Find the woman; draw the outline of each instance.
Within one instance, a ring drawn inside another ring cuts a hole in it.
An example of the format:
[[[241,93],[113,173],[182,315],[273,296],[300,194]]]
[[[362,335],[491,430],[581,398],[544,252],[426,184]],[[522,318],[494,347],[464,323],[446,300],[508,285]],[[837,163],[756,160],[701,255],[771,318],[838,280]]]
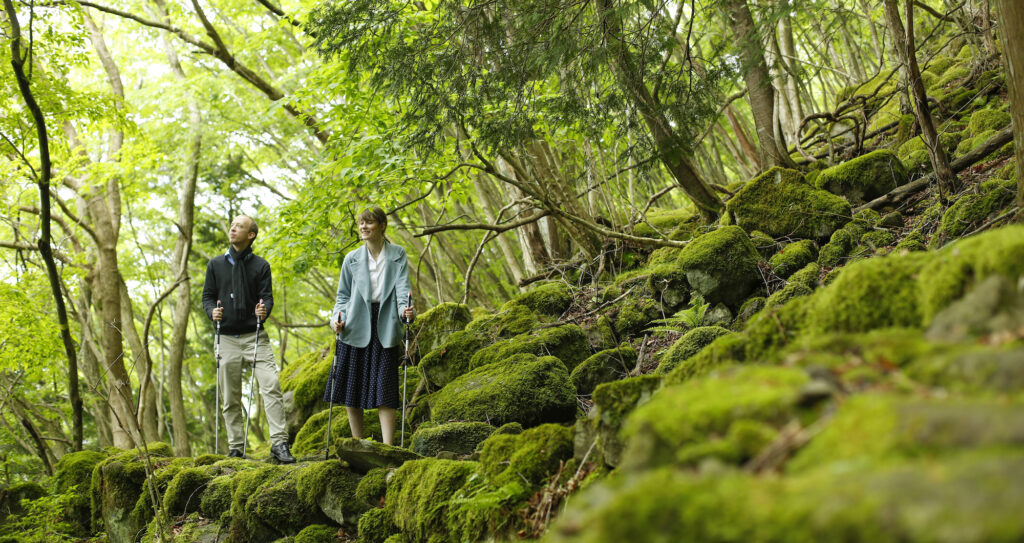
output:
[[[384,236],[387,225],[386,213],[377,206],[362,212],[357,219],[360,238],[366,242],[363,246],[347,254],[342,264],[335,306],[332,313],[332,326],[339,335],[333,379],[328,379],[325,401],[345,405],[353,438],[362,438],[364,409],[378,408],[384,443],[392,445],[395,429],[396,410],[399,406],[399,391],[398,368],[404,328],[399,316],[403,315],[408,323],[413,319],[406,251],[401,247],[390,243]]]

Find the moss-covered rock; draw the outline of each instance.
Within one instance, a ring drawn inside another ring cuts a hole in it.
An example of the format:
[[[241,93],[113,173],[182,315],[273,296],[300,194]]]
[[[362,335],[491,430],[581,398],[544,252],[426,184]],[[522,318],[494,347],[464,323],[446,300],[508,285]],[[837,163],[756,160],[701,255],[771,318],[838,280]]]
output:
[[[911,252],[918,252],[927,250],[927,246],[923,235],[917,231],[913,231],[907,235],[897,243],[893,250],[893,254],[905,254]]]
[[[814,295],[810,312],[810,327],[819,332],[838,331],[857,332],[893,326],[920,326],[922,317],[917,294],[917,279],[930,257],[917,253],[913,253],[903,256],[891,256],[858,261],[847,265],[833,282]]]
[[[334,355],[334,340],[330,344],[312,351],[291,363],[281,370],[279,377],[280,386],[286,402],[287,426],[290,438],[294,438],[310,416],[326,406],[323,399]]]
[[[968,131],[970,135],[975,136],[979,135],[988,131],[998,130],[1010,125],[1011,119],[1009,114],[1003,111],[992,109],[983,109],[975,111],[968,122]]]
[[[909,181],[907,173],[897,154],[887,150],[877,150],[825,170],[815,179],[815,186],[837,195],[841,195],[854,202],[868,201],[883,195]]]
[[[690,208],[678,208],[665,210],[654,210],[646,214],[645,220],[634,227],[633,234],[638,236],[659,238],[670,237],[674,232],[684,236],[684,231],[688,226],[690,231],[698,224],[700,215]]]
[[[109,457],[95,465],[91,477],[90,489],[93,532],[106,531],[109,538],[115,541],[133,541],[137,534],[141,534],[150,520],[152,508],[144,512],[146,506],[140,507],[139,513],[133,514],[142,497],[144,501],[149,497],[143,495],[143,486],[147,474],[141,450],[133,449]],[[147,446],[151,458],[165,458],[172,455],[171,447],[165,443],[155,443]]]
[[[1024,330],[1024,293],[1006,277],[999,275],[993,275],[984,279],[971,288],[964,297],[954,302],[936,314],[928,328],[926,336],[930,339],[952,341],[970,341],[983,336],[1013,335],[1019,330]]]
[[[779,249],[779,244],[770,236],[758,230],[750,231],[749,233],[750,240],[761,257],[766,260],[770,258]]]
[[[414,433],[411,440],[411,450],[422,456],[433,456],[442,451],[452,452],[458,454],[468,454],[476,450],[478,444],[487,438],[495,431],[495,427],[483,422],[452,422],[438,425],[424,424]]]
[[[455,420],[488,422],[498,425],[515,421],[528,427],[547,422],[565,422],[573,419],[576,408],[576,395],[565,366],[555,357],[547,356],[539,358],[531,354],[518,354],[511,357],[473,370],[457,378],[436,394],[431,401],[431,415],[434,422],[445,422]]]
[[[1019,394],[1024,392],[1024,364],[1019,363],[1024,357],[1024,348],[1017,347],[1005,349],[979,348],[949,352],[938,353],[928,357],[920,357],[905,366],[906,374],[916,381],[931,386],[963,394],[992,395]]]
[[[335,451],[338,458],[344,462],[353,470],[359,473],[366,473],[375,468],[388,467],[396,467],[407,461],[420,458],[419,455],[407,449],[365,439],[359,439],[344,437],[335,441]]]
[[[55,469],[54,486],[55,493],[70,495],[65,508],[65,516],[74,534],[80,536],[88,535],[90,531],[91,519],[90,501],[88,489],[91,483],[92,471],[97,464],[106,458],[105,454],[95,451],[86,450],[65,454],[58,462]],[[0,522],[4,515],[0,510]]]
[[[876,253],[887,248],[895,243],[896,239],[893,234],[886,230],[879,229],[866,232],[861,238],[860,243]]]
[[[854,245],[854,240],[848,231],[844,229],[840,229],[833,233],[830,238],[829,242],[822,246],[817,259],[817,264],[822,267],[829,268],[837,266],[843,258],[849,254]]]
[[[613,328],[617,338],[625,338],[639,333],[654,320],[662,316],[660,304],[654,299],[645,295],[628,297],[615,315]]]
[[[324,525],[312,525],[304,528],[295,536],[294,543],[336,543],[338,540],[338,528]]]
[[[690,299],[690,289],[684,272],[673,262],[659,264],[649,267],[650,272],[647,281],[647,287],[650,292],[654,293],[656,298],[664,308],[665,312],[673,312],[684,305]]]
[[[230,510],[232,498],[232,477],[228,475],[221,475],[211,480],[201,495],[200,500],[199,510],[203,517],[207,518],[218,519],[225,513]]]
[[[703,326],[690,330],[676,341],[665,353],[662,357],[656,370],[656,374],[667,374],[679,365],[696,354],[719,337],[730,333],[728,329],[718,326]]]
[[[979,192],[962,195],[953,204],[942,216],[938,232],[942,235],[944,240],[956,238],[980,226],[989,220],[994,218],[1013,205],[1016,195],[1016,183],[1012,181],[1003,181],[993,180],[981,184]]]
[[[233,539],[257,543],[264,542],[268,543],[278,538],[295,534],[310,524],[327,524],[329,520],[320,509],[303,500],[298,489],[298,482],[303,470],[295,466],[284,467],[271,465],[237,474],[233,491],[231,513],[231,535]]]
[[[773,237],[793,236],[799,238],[824,241],[836,230],[849,221],[852,214],[850,204],[842,198],[820,189],[816,189],[807,183],[800,172],[775,167],[752,180],[726,204],[727,211],[736,217],[738,225],[748,232],[758,229]]]
[[[494,315],[487,315],[475,319],[468,324],[465,330],[452,333],[441,346],[428,354],[422,359],[419,365],[420,374],[425,379],[431,390],[439,389],[455,378],[469,370],[471,359],[478,350],[500,339],[510,338],[527,332],[534,329],[540,320],[538,314],[527,307],[525,303],[518,303]]]
[[[586,421],[579,421],[577,437],[574,448],[576,458],[583,458],[593,445],[606,465],[615,466],[619,464],[624,444],[619,437],[619,431],[627,415],[639,406],[648,402],[661,383],[661,375],[642,375],[598,385],[594,390],[593,399],[594,404]]]
[[[838,465],[793,477],[765,477],[737,471],[698,473],[667,469],[654,470],[631,477],[612,477],[595,485],[571,502],[544,541],[601,543],[631,540],[689,542],[763,541],[871,541],[889,543],[904,541],[958,541],[975,543],[1024,538],[1024,518],[1019,513],[1019,503],[1024,497],[1024,454],[1017,451],[1000,454],[966,454],[943,460],[910,460],[879,465]]]
[[[757,296],[748,299],[740,308],[730,328],[734,330],[742,330],[751,318],[765,307],[766,298],[762,296]]]
[[[398,529],[393,522],[391,514],[381,507],[380,509],[372,509],[363,514],[360,518],[358,524],[358,529],[359,541],[363,543],[383,543],[392,535],[397,533]]]
[[[707,373],[716,368],[745,360],[745,351],[748,341],[743,334],[733,333],[719,336],[704,348],[692,356],[679,362],[666,376],[664,384],[678,384]]]
[[[621,432],[627,444],[620,469],[636,470],[677,463],[682,455],[688,459],[691,455],[687,448],[726,436],[732,424],[745,419],[781,426],[796,415],[802,388],[810,379],[802,370],[774,367],[751,366],[737,368],[661,389],[650,401],[630,414]]]
[[[381,507],[387,488],[387,480],[395,469],[382,467],[372,469],[364,475],[358,484],[355,494],[356,498],[370,507]]]
[[[452,302],[443,302],[431,308],[418,316],[409,328],[411,338],[413,338],[417,353],[421,358],[442,345],[447,338],[453,333],[464,329],[467,324],[473,319],[468,306]]]
[[[5,520],[8,516],[25,514],[25,510],[22,504],[23,500],[31,501],[41,498],[47,494],[46,490],[39,484],[35,482],[27,481],[13,484],[9,486],[0,487],[0,521]]]
[[[348,421],[346,409],[342,406],[335,405],[332,412],[327,407],[311,416],[298,432],[292,447],[293,454],[301,457],[318,455],[322,458],[327,442],[327,426],[330,418],[332,442],[341,437],[351,437],[351,431]],[[381,436],[381,430],[377,409],[370,410],[364,410],[363,421],[363,433],[365,437]]]
[[[530,291],[519,295],[505,303],[501,310],[506,312],[516,306],[521,306],[539,314],[557,317],[563,314],[569,307],[573,300],[572,290],[569,284],[559,281],[554,281],[536,284]]]
[[[733,309],[738,308],[746,298],[760,287],[761,283],[760,273],[757,264],[759,256],[749,238],[741,228],[734,226],[726,226],[696,238],[680,252],[676,264],[685,275],[690,286],[710,304],[723,303]]]
[[[601,351],[589,357],[572,371],[570,378],[578,395],[590,395],[596,386],[619,378],[629,372],[636,363],[637,351],[627,344],[620,347]]]
[[[472,369],[503,360],[520,353],[527,353],[539,356],[553,356],[559,359],[566,367],[570,371],[591,354],[586,336],[581,328],[573,323],[560,326],[544,328],[497,342],[481,349],[471,358],[468,369]]]
[[[355,527],[359,517],[369,506],[362,501],[354,498],[359,481],[359,476],[352,472],[343,462],[335,460],[311,463],[297,472],[295,488],[298,498],[307,509],[318,509],[328,518],[337,524]]]
[[[560,464],[573,456],[573,432],[571,428],[555,424],[545,424],[525,431],[516,435],[503,434],[490,437],[481,446],[480,463],[484,472],[490,477],[491,485],[502,486],[512,484],[525,484],[524,497],[544,484],[557,470]]]
[[[951,244],[936,253],[920,272],[920,311],[924,324],[929,324],[934,316],[954,300],[963,296],[973,285],[991,275],[1001,275],[1016,283],[1024,273],[1024,226],[1012,225],[989,231]]]
[[[185,468],[178,472],[170,482],[163,496],[163,507],[168,515],[177,516],[186,515],[199,511],[202,493],[206,490],[209,483],[213,478],[205,468]]]
[[[415,541],[438,542],[457,540],[449,530],[449,512],[451,499],[466,483],[469,478],[480,471],[480,464],[476,462],[433,459],[422,459],[408,462],[397,469],[388,485],[384,509],[401,532]]]
[[[765,308],[776,308],[780,307],[791,300],[798,297],[807,296],[813,293],[813,289],[805,284],[800,282],[789,282],[781,289],[771,294],[767,299],[765,303]]]
[[[777,275],[782,278],[787,278],[793,273],[804,267],[808,264],[816,261],[818,254],[818,249],[812,240],[801,240],[786,245],[777,253],[770,258],[769,262],[773,271]]]

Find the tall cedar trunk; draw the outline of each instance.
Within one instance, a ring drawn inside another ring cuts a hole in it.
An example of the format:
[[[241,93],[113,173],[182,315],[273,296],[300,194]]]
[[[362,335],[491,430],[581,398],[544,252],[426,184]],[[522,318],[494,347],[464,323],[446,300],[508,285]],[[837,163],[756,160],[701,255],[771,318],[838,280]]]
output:
[[[785,151],[785,142],[780,138],[776,140],[775,125],[775,93],[764,55],[764,50],[746,0],[729,0],[726,4],[727,14],[741,48],[740,52],[746,86],[755,124],[755,129],[760,145],[760,156],[763,169],[773,166],[796,167]]]
[[[10,35],[11,62],[21,94],[35,122],[39,147],[40,163],[39,176],[37,182],[40,195],[40,236],[38,242],[38,247],[45,264],[48,279],[56,306],[62,341],[68,361],[68,390],[72,413],[72,446],[75,451],[81,450],[83,441],[82,400],[79,392],[78,363],[74,345],[70,332],[69,321],[51,245],[51,230],[50,226],[51,210],[49,193],[52,168],[49,152],[48,135],[44,116],[33,95],[29,81],[24,70],[25,57],[21,49],[21,30],[16,11],[11,0],[4,0],[4,6],[11,29]]]
[[[997,15],[999,19],[999,27],[1009,90],[1010,108],[1013,130],[1016,161],[1016,175],[1018,186],[1017,203],[1019,211],[1017,220],[1024,220],[1024,4],[1018,0],[1000,0],[997,7]]]
[[[939,141],[931,114],[916,57],[916,50],[914,44],[913,0],[906,0],[906,31],[901,20],[896,0],[884,0],[884,10],[887,21],[901,65],[904,80],[911,94],[915,116],[922,132],[922,137],[927,147],[930,160],[938,180],[940,195],[943,199],[957,190],[957,178],[951,168],[947,154]]]
[[[191,247],[194,221],[194,204],[199,162],[202,144],[202,117],[198,104],[190,91],[186,91],[189,116],[189,151],[181,181],[178,215],[178,234],[172,261],[175,265],[174,278],[184,278],[184,282],[178,286],[172,312],[172,335],[168,360],[168,391],[171,413],[174,449],[176,456],[187,457],[192,455],[188,430],[188,416],[185,407],[181,383],[182,369],[190,308],[190,282],[188,276],[188,253]],[[187,88],[187,77],[180,63],[177,53],[165,33],[162,37],[168,61],[177,79]],[[158,0],[155,5],[161,16],[166,18],[167,12],[163,0]],[[220,406],[214,406],[212,417],[220,417]]]
[[[656,101],[646,86],[624,39],[620,22],[615,11],[613,0],[599,0],[603,32],[615,66],[619,82],[644,120],[661,161],[673,176],[675,180],[700,211],[705,220],[711,221],[717,218],[723,208],[723,204],[714,192],[695,170],[691,162],[691,156],[677,134],[672,129]]]

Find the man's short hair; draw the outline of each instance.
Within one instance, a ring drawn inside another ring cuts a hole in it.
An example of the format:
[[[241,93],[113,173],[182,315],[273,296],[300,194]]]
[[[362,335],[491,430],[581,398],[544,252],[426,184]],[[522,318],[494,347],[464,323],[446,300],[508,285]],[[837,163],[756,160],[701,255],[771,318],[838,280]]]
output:
[[[251,220],[250,232],[254,233],[254,238],[252,239],[253,243],[258,235],[258,232],[259,228],[257,222],[251,217],[246,216]]]

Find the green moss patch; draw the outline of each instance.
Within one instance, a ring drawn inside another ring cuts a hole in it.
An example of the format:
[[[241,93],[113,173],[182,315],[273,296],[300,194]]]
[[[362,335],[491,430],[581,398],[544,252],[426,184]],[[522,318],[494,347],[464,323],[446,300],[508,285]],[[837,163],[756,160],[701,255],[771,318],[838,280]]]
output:
[[[507,434],[492,436],[481,445],[480,462],[492,485],[501,486],[511,484],[525,484],[527,490],[531,492],[544,484],[558,470],[560,463],[573,457],[573,433],[571,428],[555,424],[545,424],[525,431],[516,435]]]
[[[721,302],[733,309],[738,308],[747,297],[758,289],[761,283],[760,274],[757,264],[759,255],[744,230],[736,226],[726,226],[696,238],[680,252],[676,264],[685,275],[689,285],[703,296],[706,301],[712,305]]]
[[[883,195],[895,188],[907,183],[908,177],[906,170],[896,154],[888,150],[877,150],[824,170],[815,180],[816,187],[844,197],[854,202],[868,201]]]
[[[545,328],[497,342],[478,351],[470,360],[469,369],[475,368],[503,360],[520,353],[527,353],[539,356],[553,356],[559,359],[570,371],[591,354],[586,336],[581,328],[573,323],[560,326]]]
[[[823,241],[850,220],[852,212],[849,202],[840,197],[813,187],[806,182],[800,172],[775,167],[752,180],[727,203],[727,211],[735,216],[738,225],[748,232],[759,230],[773,237],[789,236]]]
[[[818,255],[818,249],[812,240],[801,240],[786,245],[779,252],[772,256],[769,262],[774,273],[782,278],[787,278],[792,274],[816,260]]]
[[[416,349],[421,358],[442,345],[447,338],[453,333],[464,329],[467,324],[473,319],[468,306],[451,302],[443,302],[431,308],[418,316],[409,327],[410,336],[413,338]]]
[[[448,528],[448,520],[451,497],[464,486],[469,478],[480,471],[480,465],[476,462],[433,459],[423,459],[407,462],[397,469],[388,485],[385,510],[400,531],[415,541],[446,541],[455,540]]]
[[[389,536],[397,533],[398,529],[394,524],[390,513],[382,509],[371,509],[361,516],[358,523],[358,529],[359,541],[366,543],[382,543],[389,539]]]
[[[331,520],[337,524],[355,526],[359,517],[369,506],[360,500],[354,499],[359,481],[359,476],[347,468],[346,464],[336,459],[310,464],[297,472],[295,488],[298,498],[307,509],[318,509]]]
[[[565,367],[557,358],[547,356],[539,358],[531,354],[517,354],[508,359],[477,368],[451,382],[433,397],[431,403],[432,421],[445,422],[454,420],[487,422],[497,425],[515,421],[529,427],[546,422],[565,422],[573,419],[576,408],[575,392]]]
[[[592,432],[598,451],[606,464],[612,466],[619,465],[624,445],[619,436],[619,431],[627,415],[639,406],[649,401],[655,391],[661,384],[661,375],[643,375],[602,384],[596,387],[593,394],[594,405],[588,418],[584,425],[584,430]]]
[[[656,373],[661,374],[666,374],[670,372],[683,362],[695,355],[719,337],[731,333],[727,329],[717,326],[705,326],[695,328],[689,331],[677,340],[665,353],[660,360]]]
[[[573,298],[570,286],[566,283],[558,281],[537,284],[529,291],[519,295],[509,301],[502,307],[502,311],[510,310],[515,306],[521,306],[542,315],[557,317],[563,314],[571,305]]]
[[[627,344],[618,348],[601,351],[591,356],[573,369],[570,378],[578,394],[583,395],[591,394],[596,386],[619,378],[629,372],[636,363],[637,351]]]
[[[295,437],[309,417],[324,407],[323,398],[334,357],[334,344],[332,340],[330,344],[309,353],[288,365],[281,371],[279,380],[282,392],[291,396],[292,407],[287,414],[287,425],[290,436]]]
[[[953,239],[979,227],[987,221],[996,217],[1012,205],[1015,201],[1017,188],[1015,181],[1000,181],[994,180],[983,183],[979,188],[979,192],[962,195],[953,204],[942,216],[938,232],[946,239]]]
[[[453,422],[439,425],[423,425],[413,434],[410,447],[415,452],[423,456],[433,456],[442,451],[452,452],[458,454],[468,454],[473,452],[481,442],[491,435],[496,428],[484,422]]]

